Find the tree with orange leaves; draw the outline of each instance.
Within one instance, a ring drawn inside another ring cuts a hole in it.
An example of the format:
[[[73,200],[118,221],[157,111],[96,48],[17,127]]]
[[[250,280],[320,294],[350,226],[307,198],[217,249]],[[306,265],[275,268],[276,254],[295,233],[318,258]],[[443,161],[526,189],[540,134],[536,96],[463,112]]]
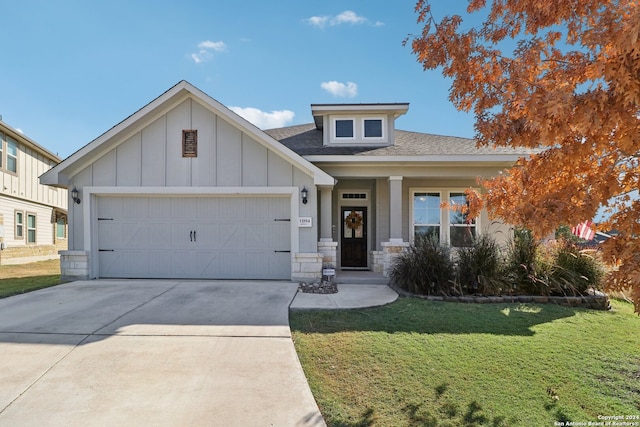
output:
[[[604,255],[620,267],[607,280],[606,289],[610,291],[631,289],[636,311],[640,314],[640,203],[638,196],[640,181],[640,3],[636,0],[469,0],[465,16],[480,16],[482,23],[468,26],[459,14],[436,19],[434,10],[427,0],[419,0],[416,5],[418,21],[423,27],[422,33],[409,38],[413,52],[425,70],[440,68],[444,76],[452,79],[449,99],[459,111],[474,112],[476,137],[479,145],[525,147],[537,150],[529,157],[520,159],[513,168],[494,178],[480,181],[485,190],[474,198],[475,214],[483,201],[491,215],[511,224],[528,228],[538,237],[547,235],[561,224],[573,225],[595,217],[599,209],[605,209],[610,217],[598,225],[599,230],[615,230],[619,233],[604,244]]]

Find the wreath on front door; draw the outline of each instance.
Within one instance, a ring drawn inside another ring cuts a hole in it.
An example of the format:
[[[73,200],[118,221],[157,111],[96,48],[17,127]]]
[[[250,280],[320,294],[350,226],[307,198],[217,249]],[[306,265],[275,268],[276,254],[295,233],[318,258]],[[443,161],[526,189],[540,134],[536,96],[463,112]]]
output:
[[[346,226],[350,229],[354,230],[360,228],[362,225],[363,221],[363,217],[355,211],[351,211],[351,212],[345,219]]]

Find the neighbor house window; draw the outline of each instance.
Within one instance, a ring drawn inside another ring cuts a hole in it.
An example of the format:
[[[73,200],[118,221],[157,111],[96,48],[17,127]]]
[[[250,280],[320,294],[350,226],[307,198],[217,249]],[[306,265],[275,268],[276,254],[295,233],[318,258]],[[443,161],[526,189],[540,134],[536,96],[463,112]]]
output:
[[[363,130],[364,138],[370,138],[379,139],[383,138],[383,123],[382,119],[364,119],[363,124]]]
[[[7,159],[6,170],[16,173],[17,171],[17,159],[18,153],[17,142],[8,137],[7,138]]]
[[[454,247],[462,247],[471,246],[472,242],[476,235],[476,222],[474,218],[469,218],[464,211],[459,208],[466,209],[467,205],[467,202],[465,194],[461,192],[451,192],[449,195],[449,202],[450,206],[449,213],[449,226],[450,244]]]
[[[355,134],[354,131],[354,119],[337,119],[334,121],[335,133],[335,138],[346,138],[353,139]]]
[[[415,192],[413,195],[413,234],[434,235],[439,241],[441,238],[441,197],[439,192]]]
[[[61,218],[57,220],[56,225],[56,238],[60,239],[64,239],[66,234],[65,231],[65,222],[64,218]]]
[[[0,133],[0,169],[2,169],[3,165],[3,156],[4,152],[3,150],[4,138],[4,134],[2,133]]]
[[[16,210],[15,215],[15,239],[23,239],[24,235],[24,213]]]
[[[27,214],[27,243],[36,243],[36,230],[37,218],[35,214]]]

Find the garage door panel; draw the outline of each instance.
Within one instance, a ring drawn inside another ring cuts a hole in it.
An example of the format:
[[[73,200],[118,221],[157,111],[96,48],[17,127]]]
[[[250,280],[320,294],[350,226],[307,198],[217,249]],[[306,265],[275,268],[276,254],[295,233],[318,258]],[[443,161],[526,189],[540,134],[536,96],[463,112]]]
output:
[[[98,249],[108,249],[114,252],[99,252],[99,276],[104,277],[201,278],[220,278],[289,279],[291,266],[290,255],[290,221],[274,221],[274,219],[289,219],[290,199],[286,197],[102,197],[98,203],[98,217],[108,216],[109,221],[98,221]]]

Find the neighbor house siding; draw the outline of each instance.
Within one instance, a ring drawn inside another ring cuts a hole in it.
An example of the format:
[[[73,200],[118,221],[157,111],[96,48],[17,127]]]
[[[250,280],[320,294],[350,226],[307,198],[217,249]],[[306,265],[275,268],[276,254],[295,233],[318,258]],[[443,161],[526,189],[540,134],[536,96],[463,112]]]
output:
[[[54,208],[60,215],[67,209],[67,193],[65,189],[50,187],[39,183],[38,177],[46,172],[60,161],[57,157],[14,129],[0,122],[0,141],[2,156],[0,172],[0,240],[5,248],[0,255],[1,263],[18,262],[22,258],[37,256],[56,257],[58,249],[65,249],[66,239],[55,239],[55,224],[57,217],[54,213]],[[15,173],[7,169],[7,144],[9,140],[16,143],[17,155]],[[27,219],[29,214],[36,215],[36,242],[28,242]],[[15,212],[23,212],[23,238],[15,238]]]

